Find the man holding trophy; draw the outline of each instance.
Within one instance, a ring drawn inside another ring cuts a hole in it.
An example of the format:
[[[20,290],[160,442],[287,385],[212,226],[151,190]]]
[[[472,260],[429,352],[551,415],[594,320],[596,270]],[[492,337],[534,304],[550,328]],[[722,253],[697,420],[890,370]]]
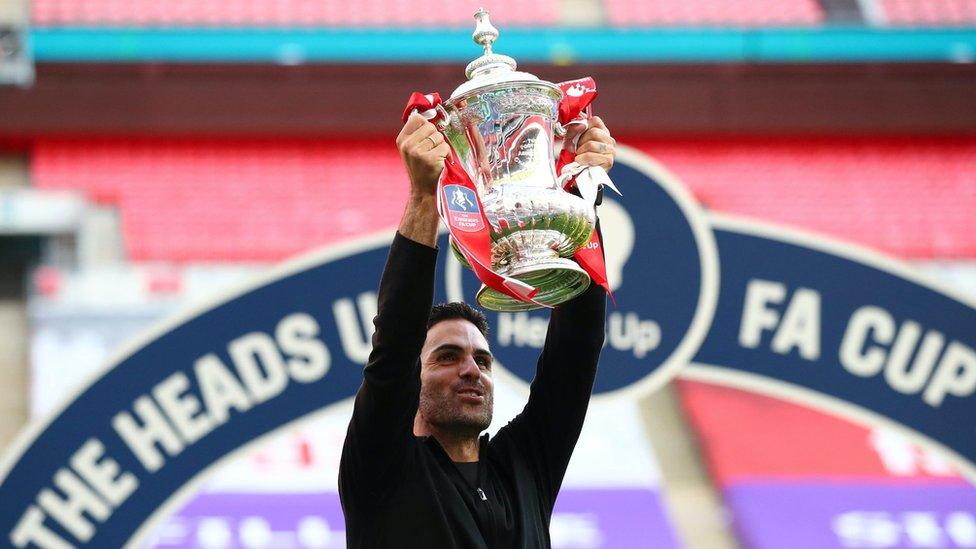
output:
[[[601,253],[594,209],[595,189],[614,162],[614,142],[601,119],[565,109],[562,99],[583,95],[516,71],[512,59],[490,52],[497,33],[480,10],[474,39],[485,47],[485,55],[469,65],[469,79],[442,105],[435,93],[413,101],[397,142],[410,182],[410,194],[381,279],[373,345],[343,448],[339,481],[349,547],[496,548],[550,547],[548,527],[555,499],[583,424],[604,337],[606,296],[599,268],[603,259],[580,255],[584,249]],[[477,297],[481,305],[498,310],[522,310],[542,306],[553,307],[547,337],[525,409],[493,437],[480,435],[491,423],[493,402],[492,361],[484,315],[462,302],[432,306],[439,217],[449,225],[453,252],[486,283]],[[565,137],[562,166],[555,163],[552,132]]]

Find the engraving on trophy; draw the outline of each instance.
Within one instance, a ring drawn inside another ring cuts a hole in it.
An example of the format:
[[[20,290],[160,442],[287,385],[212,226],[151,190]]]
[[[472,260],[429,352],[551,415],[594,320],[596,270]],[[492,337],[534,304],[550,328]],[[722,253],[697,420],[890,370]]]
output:
[[[556,119],[558,106],[558,96],[554,98],[551,90],[541,89],[537,90],[527,86],[521,94],[499,93],[492,99],[498,114],[536,114],[547,117],[552,120]]]

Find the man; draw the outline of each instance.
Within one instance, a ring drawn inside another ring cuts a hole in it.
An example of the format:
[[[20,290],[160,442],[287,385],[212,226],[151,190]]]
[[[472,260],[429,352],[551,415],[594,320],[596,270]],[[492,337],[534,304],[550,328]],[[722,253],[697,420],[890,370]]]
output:
[[[450,149],[434,126],[415,113],[408,119],[396,140],[410,180],[410,194],[381,279],[373,345],[345,441],[340,466],[340,490],[350,548],[537,548],[550,546],[548,526],[552,508],[584,420],[604,336],[605,293],[594,283],[583,295],[554,309],[528,402],[522,412],[492,438],[480,435],[491,423],[493,399],[492,362],[484,316],[462,303],[432,307],[437,232],[436,185]],[[580,139],[576,159],[582,164],[612,167],[615,143],[599,118],[593,117]]]

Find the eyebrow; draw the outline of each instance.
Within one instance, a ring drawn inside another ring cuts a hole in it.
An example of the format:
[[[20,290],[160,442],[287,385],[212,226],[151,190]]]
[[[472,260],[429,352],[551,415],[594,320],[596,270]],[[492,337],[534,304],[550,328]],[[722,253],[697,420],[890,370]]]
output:
[[[440,345],[431,351],[432,354],[437,353],[448,350],[459,352],[463,352],[465,350],[460,346],[449,343],[444,344]],[[491,352],[485,349],[477,349],[471,354],[481,356],[486,356],[493,359],[493,356]]]

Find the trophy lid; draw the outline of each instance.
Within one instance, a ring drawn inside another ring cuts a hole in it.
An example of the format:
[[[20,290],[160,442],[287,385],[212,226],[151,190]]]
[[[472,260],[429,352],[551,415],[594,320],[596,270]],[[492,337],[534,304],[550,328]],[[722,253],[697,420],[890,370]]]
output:
[[[492,52],[492,46],[499,35],[499,31],[490,23],[488,10],[482,7],[474,15],[476,22],[476,27],[472,35],[473,41],[484,48],[484,54],[468,64],[465,71],[468,81],[456,88],[451,96],[451,100],[467,95],[478,89],[504,83],[523,82],[538,82],[555,86],[547,82],[540,81],[535,75],[525,72],[516,71],[517,63],[512,57]]]

